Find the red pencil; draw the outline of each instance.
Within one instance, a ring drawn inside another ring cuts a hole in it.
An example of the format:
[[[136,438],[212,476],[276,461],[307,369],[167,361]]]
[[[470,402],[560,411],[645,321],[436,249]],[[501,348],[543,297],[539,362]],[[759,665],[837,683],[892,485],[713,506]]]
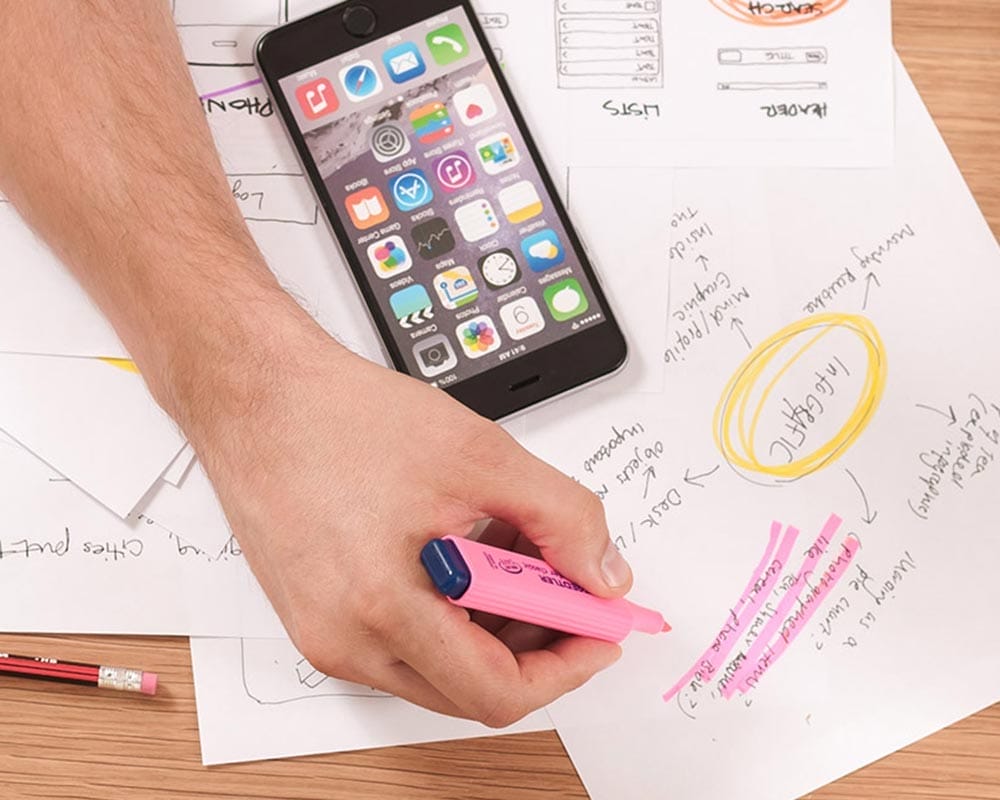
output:
[[[20,677],[70,683],[120,691],[141,693],[151,695],[155,694],[158,680],[156,673],[120,667],[100,666],[41,657],[29,657],[0,653],[0,674],[8,674]]]

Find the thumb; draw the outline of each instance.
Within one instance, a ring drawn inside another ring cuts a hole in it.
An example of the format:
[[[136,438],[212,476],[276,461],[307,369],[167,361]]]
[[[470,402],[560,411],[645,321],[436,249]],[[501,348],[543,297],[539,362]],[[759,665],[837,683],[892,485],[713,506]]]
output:
[[[514,526],[538,548],[543,558],[559,572],[595,595],[618,598],[628,592],[632,584],[631,569],[612,542],[606,520],[603,503],[589,490],[529,453],[511,438],[494,452],[493,466],[499,468],[490,480],[480,481],[474,498],[469,498],[483,513]],[[497,481],[496,475],[506,476]]]

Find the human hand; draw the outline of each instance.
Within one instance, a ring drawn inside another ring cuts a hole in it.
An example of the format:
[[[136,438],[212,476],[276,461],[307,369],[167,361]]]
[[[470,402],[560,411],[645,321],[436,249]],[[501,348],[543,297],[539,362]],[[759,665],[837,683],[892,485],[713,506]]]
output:
[[[482,519],[496,518],[486,535],[493,543],[510,546],[530,544],[558,570],[597,596],[623,596],[631,584],[631,572],[610,541],[601,502],[589,491],[526,452],[502,428],[479,417],[437,389],[364,361],[333,342],[312,324],[282,314],[262,328],[262,337],[232,367],[202,372],[195,391],[181,392],[175,409],[210,476],[244,553],[300,651],[322,673],[378,688],[437,711],[503,728],[578,686],[619,658],[617,645],[554,633],[469,613],[437,595],[419,562],[420,549],[433,537],[466,534]]]

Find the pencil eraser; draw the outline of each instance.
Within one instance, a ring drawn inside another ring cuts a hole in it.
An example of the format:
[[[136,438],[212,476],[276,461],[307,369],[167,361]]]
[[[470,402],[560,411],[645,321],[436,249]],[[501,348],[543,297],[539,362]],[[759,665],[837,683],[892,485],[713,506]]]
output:
[[[141,681],[140,690],[143,693],[149,695],[155,695],[157,689],[158,677],[156,673],[148,672],[143,672]]]

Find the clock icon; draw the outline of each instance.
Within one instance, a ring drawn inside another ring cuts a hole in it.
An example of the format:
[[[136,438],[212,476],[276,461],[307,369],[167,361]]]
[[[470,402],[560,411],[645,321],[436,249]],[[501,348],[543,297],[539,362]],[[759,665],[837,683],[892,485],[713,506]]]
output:
[[[340,73],[340,79],[347,96],[352,102],[359,102],[380,93],[384,86],[373,62],[369,60],[363,60],[342,69]]]
[[[486,283],[493,289],[500,289],[510,285],[520,279],[521,272],[512,252],[508,249],[502,249],[484,256],[479,262],[479,269]]]

